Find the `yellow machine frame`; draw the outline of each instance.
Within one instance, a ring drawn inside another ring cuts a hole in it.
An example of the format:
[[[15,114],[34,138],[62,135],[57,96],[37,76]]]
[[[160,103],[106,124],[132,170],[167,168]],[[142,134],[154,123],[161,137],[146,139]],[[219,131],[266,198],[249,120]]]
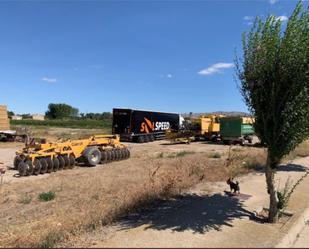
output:
[[[94,166],[100,163],[105,163],[117,160],[125,159],[129,157],[130,153],[126,146],[121,143],[118,135],[95,135],[86,139],[70,140],[59,142],[47,142],[43,140],[36,142],[33,138],[29,143],[27,140],[25,148],[16,152],[16,156],[14,160],[14,168],[19,171],[20,176],[24,176],[55,171],[59,169],[73,168],[75,165],[75,160],[82,162],[89,166]]]
[[[29,158],[33,162],[35,158],[42,157],[53,157],[57,155],[74,155],[75,159],[81,156],[86,147],[93,146],[99,146],[103,150],[114,148],[126,148],[120,141],[119,136],[115,135],[95,135],[86,139],[72,140],[68,140],[63,142],[45,143],[38,143],[38,142],[31,144],[27,144],[25,148],[16,152],[16,155],[22,155]]]

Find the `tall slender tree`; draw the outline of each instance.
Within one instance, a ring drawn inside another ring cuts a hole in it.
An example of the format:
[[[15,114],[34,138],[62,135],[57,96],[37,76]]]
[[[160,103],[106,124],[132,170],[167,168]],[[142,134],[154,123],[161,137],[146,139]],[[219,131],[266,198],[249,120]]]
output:
[[[278,18],[270,14],[265,21],[257,17],[253,28],[248,32],[243,34],[243,53],[240,58],[236,57],[236,62],[237,74],[240,81],[240,90],[246,104],[255,117],[255,130],[262,143],[267,147],[268,154],[265,172],[268,193],[270,197],[269,216],[269,222],[273,223],[278,220],[278,197],[274,179],[276,169],[281,159],[309,136],[309,16],[308,7],[305,8],[303,2],[299,1],[293,13],[290,17],[286,25]]]

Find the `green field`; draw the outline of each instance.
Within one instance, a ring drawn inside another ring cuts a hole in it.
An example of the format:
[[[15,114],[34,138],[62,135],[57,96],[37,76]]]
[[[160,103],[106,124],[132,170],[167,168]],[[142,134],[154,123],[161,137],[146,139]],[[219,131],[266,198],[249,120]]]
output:
[[[57,119],[55,120],[46,120],[42,121],[38,120],[11,120],[10,123],[13,126],[36,126],[55,127],[70,128],[91,129],[111,129],[112,124],[112,120],[61,120]]]

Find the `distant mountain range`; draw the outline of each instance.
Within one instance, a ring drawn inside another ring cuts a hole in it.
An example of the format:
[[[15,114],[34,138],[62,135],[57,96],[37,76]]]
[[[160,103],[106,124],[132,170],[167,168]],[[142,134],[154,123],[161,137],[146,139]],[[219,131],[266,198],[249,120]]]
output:
[[[249,116],[253,116],[249,113],[236,111],[228,111],[230,112],[224,111],[217,111],[215,112],[196,113],[186,113],[180,114],[184,117],[190,117],[188,116],[194,117],[198,117],[202,115],[217,115],[234,116],[242,116],[244,117]]]

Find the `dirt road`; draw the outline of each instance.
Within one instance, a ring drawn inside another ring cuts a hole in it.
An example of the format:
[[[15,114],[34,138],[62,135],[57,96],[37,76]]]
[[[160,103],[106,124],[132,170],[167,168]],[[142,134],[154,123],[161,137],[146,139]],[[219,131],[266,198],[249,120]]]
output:
[[[228,187],[224,182],[210,183],[204,182],[199,184],[179,198],[168,201],[163,201],[159,203],[146,212],[138,214],[133,214],[111,227],[102,229],[101,231],[94,233],[89,233],[78,241],[70,245],[77,246],[84,246],[117,248],[126,247],[226,247],[270,247],[275,245],[280,235],[279,231],[283,224],[269,225],[263,224],[249,219],[252,212],[261,208],[261,206],[267,206],[268,200],[267,196],[264,175],[261,173],[255,173],[239,178],[241,189],[241,195],[234,197],[227,195],[224,191],[228,191]],[[294,161],[292,165],[280,167],[276,178],[277,183],[282,187],[289,177],[294,183],[304,174],[309,166],[309,157],[300,159]]]

